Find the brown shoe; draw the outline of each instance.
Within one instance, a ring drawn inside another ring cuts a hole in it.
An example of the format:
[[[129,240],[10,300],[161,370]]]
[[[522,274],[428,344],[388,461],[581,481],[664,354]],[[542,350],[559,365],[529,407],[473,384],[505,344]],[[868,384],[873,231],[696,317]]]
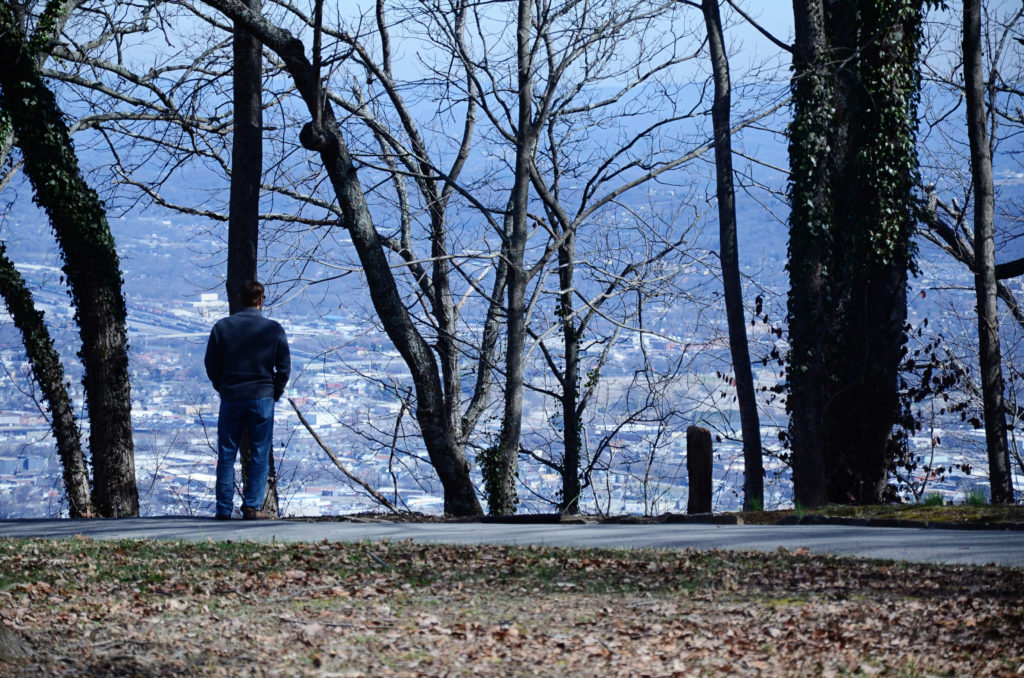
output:
[[[242,507],[242,514],[243,520],[264,520],[273,518],[270,514],[250,507]]]

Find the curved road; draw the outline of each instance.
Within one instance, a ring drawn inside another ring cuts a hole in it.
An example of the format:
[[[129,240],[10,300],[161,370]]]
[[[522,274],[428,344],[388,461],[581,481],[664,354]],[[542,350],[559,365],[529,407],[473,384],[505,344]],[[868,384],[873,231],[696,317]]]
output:
[[[220,522],[207,518],[177,518],[170,517],[109,520],[0,520],[0,537],[28,538],[159,539],[183,540],[318,541],[411,540],[430,543],[535,545],[598,548],[720,549],[771,552],[781,547],[790,550],[805,548],[813,553],[930,563],[963,564],[995,564],[1024,568],[1024,530],[960,530],[819,525],[775,526],[683,524],[644,525],[347,522],[309,522],[298,520],[234,521]]]

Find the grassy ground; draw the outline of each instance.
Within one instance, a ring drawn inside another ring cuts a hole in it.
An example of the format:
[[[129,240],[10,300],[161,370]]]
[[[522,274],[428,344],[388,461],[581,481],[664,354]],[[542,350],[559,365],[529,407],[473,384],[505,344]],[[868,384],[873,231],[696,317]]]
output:
[[[885,504],[866,506],[829,506],[824,508],[804,511],[793,510],[739,513],[740,519],[747,524],[771,524],[789,516],[818,515],[834,517],[909,520],[957,524],[965,526],[982,523],[997,524],[1012,523],[1024,525],[1024,505],[994,505],[984,504],[972,505],[966,504],[931,506],[923,504]]]
[[[784,551],[772,555],[713,552],[598,551],[538,548],[432,546],[409,543],[304,544],[101,542],[80,539],[60,542],[0,540],[0,676],[213,675],[549,675],[553,676],[772,675],[1008,676],[1024,670],[1024,569],[944,567],[839,559]]]
[[[951,505],[891,504],[859,506],[847,505],[832,505],[816,509],[793,509],[770,511],[758,511],[714,514],[727,523],[734,519],[741,524],[776,524],[787,519],[818,516],[833,518],[893,520],[925,522],[945,527],[969,527],[983,525],[997,526],[1001,525],[1024,526],[1024,505],[1005,505],[999,506],[980,503],[975,505],[965,504]],[[332,521],[353,519],[418,522],[446,522],[454,519],[443,516],[414,513],[393,514],[379,512],[360,514],[356,516],[328,516],[304,520]],[[563,520],[588,522],[643,523],[673,522],[687,517],[674,514],[655,516],[564,516]],[[550,515],[541,516],[517,515],[510,518],[511,522],[551,521],[558,517]]]

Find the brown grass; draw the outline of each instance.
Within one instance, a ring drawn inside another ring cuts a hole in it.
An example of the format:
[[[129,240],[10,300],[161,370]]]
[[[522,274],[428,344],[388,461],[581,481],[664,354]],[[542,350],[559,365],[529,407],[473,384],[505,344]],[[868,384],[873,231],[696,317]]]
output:
[[[0,659],[0,676],[405,675],[597,676],[612,675],[878,675],[907,676],[1012,675],[1024,665],[1024,570],[998,567],[944,567],[835,558],[788,552],[770,554],[681,551],[607,551],[536,548],[435,546],[409,543],[307,544],[100,542],[79,539],[67,541],[0,540],[0,621],[27,650],[29,657]]]

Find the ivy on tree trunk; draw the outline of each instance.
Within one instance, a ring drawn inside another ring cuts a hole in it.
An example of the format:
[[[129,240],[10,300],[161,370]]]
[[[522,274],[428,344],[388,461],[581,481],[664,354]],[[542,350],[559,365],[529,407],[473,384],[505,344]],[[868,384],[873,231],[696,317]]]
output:
[[[0,243],[0,292],[16,327],[20,331],[33,376],[39,385],[51,417],[50,425],[56,441],[58,453],[62,463],[64,484],[71,518],[90,517],[93,512],[90,495],[89,476],[82,448],[79,429],[65,382],[64,370],[41,311],[36,307],[27,283],[7,256],[4,244]]]
[[[808,507],[832,503],[875,503],[883,496],[898,405],[898,371],[905,341],[907,275],[913,269],[915,212],[913,189],[917,182],[916,110],[919,88],[918,63],[923,1],[919,0],[861,0],[843,3],[799,0],[793,4],[796,11],[793,85],[794,118],[790,128],[790,321],[789,405],[795,500]]]
[[[25,171],[33,186],[35,200],[47,213],[64,261],[63,270],[69,286],[82,344],[80,355],[84,368],[84,383],[90,422],[90,446],[94,475],[93,503],[98,514],[105,517],[138,516],[138,498],[135,477],[127,345],[126,315],[119,259],[101,200],[83,179],[64,119],[54,96],[41,78],[34,58],[7,2],[0,5],[0,101],[0,108],[10,116],[17,144],[23,154]]]

